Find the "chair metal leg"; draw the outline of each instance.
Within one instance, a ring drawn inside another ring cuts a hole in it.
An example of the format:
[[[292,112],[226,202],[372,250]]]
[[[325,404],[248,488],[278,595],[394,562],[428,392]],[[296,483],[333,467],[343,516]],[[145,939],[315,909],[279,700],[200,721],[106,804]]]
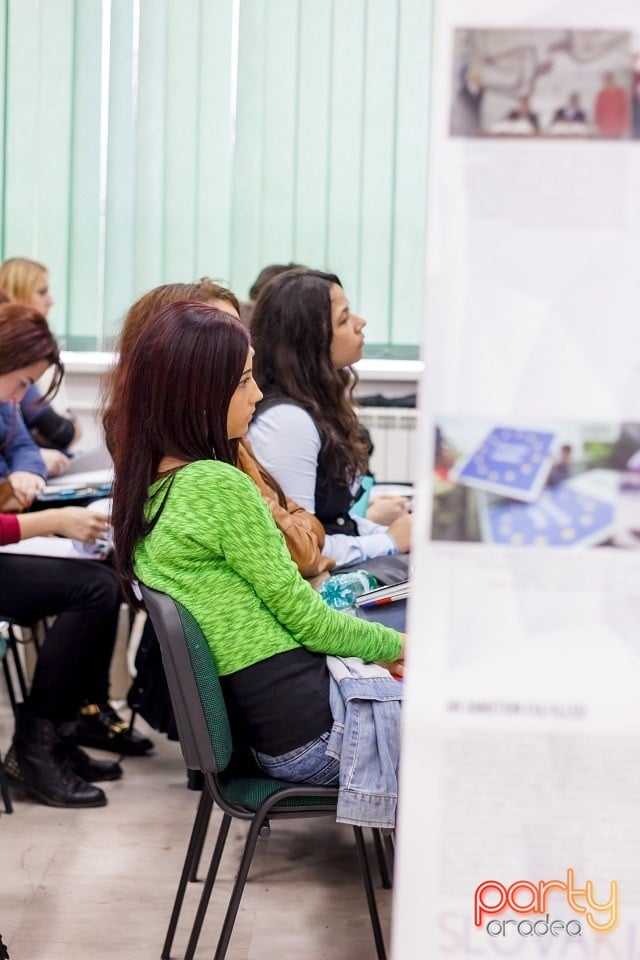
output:
[[[8,664],[5,656],[2,663],[6,686],[13,714],[15,716],[17,704],[13,682]]]
[[[1,794],[6,814],[10,814],[13,812],[13,808],[7,781],[3,765],[2,757],[0,754],[0,794]]]
[[[392,865],[392,860],[390,860],[382,832],[378,827],[372,830],[381,878],[381,882],[384,889],[391,889],[393,872]]]
[[[161,956],[162,960],[168,960],[188,883],[191,877],[194,860],[199,860],[209,823],[213,802],[209,791],[204,789],[201,794],[178,886]]]
[[[224,814],[218,834],[216,842],[196,913],[186,950],[184,960],[192,960],[195,952],[208,906],[231,823],[231,815]]]
[[[374,892],[369,863],[364,840],[362,827],[354,826],[355,839],[369,911],[378,960],[387,960],[387,956]]]
[[[395,860],[395,833],[394,829],[389,831],[383,831],[383,840],[387,854],[387,861],[390,866],[392,879],[393,875]]]
[[[18,683],[22,700],[26,700],[28,693],[28,687],[18,648],[18,641],[15,635],[12,624],[9,624],[9,634],[8,651],[10,651],[13,659],[13,666]]]
[[[251,822],[231,896],[228,905],[215,954],[213,960],[224,960],[226,955],[233,928],[243,893],[252,859],[254,854],[256,845],[267,819],[265,816],[256,816]]]
[[[202,794],[206,794],[209,799],[208,808],[208,812],[206,815],[206,821],[203,826],[200,836],[200,842],[198,846],[194,847],[192,860],[188,878],[189,882],[196,882],[198,878],[197,874],[199,869],[201,857],[208,829],[213,803],[211,799],[206,785],[202,786]]]

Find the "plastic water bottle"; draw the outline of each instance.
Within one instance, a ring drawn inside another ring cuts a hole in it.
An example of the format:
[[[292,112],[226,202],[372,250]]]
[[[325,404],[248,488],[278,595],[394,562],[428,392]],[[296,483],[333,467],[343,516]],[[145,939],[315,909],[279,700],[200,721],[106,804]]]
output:
[[[357,597],[378,586],[378,581],[370,574],[362,569],[332,576],[323,582],[318,591],[328,605],[337,610],[343,610],[353,606]]]

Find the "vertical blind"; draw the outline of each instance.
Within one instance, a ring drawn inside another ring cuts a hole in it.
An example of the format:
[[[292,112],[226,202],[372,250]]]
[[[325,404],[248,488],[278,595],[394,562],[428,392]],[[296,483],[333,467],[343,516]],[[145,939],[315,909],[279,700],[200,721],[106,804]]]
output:
[[[293,261],[338,272],[354,309],[368,319],[367,340],[381,355],[411,355],[421,328],[432,0],[0,0],[0,96],[2,101],[0,167],[0,256],[30,256],[48,265],[55,304],[50,317],[57,334],[70,350],[109,346],[131,301],[155,284],[207,276],[226,281],[242,300],[260,269],[268,263]]]

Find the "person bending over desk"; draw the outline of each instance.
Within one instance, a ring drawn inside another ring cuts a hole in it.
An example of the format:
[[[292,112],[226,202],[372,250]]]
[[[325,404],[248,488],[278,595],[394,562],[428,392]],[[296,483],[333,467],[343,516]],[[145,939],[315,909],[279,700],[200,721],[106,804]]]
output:
[[[45,462],[48,476],[57,476],[65,472],[69,465],[69,447],[81,438],[81,428],[75,416],[68,410],[63,414],[58,413],[43,397],[39,385],[33,384],[26,392],[20,404],[23,418],[35,441],[42,449],[42,455]],[[0,287],[11,301],[23,303],[37,310],[47,319],[54,302],[50,292],[48,270],[43,264],[25,257],[13,257],[0,264]]]
[[[86,700],[107,700],[109,667],[114,645],[121,597],[114,571],[96,561],[63,559],[1,552],[0,557],[0,616],[25,626],[45,617],[56,617],[39,652],[30,692],[24,703],[18,705],[13,741],[4,763],[11,789],[27,793],[41,803],[61,807],[94,807],[106,804],[106,794],[92,782],[119,778],[123,772],[117,762],[93,760],[77,744],[76,716]],[[63,374],[58,348],[45,320],[36,310],[21,304],[0,305],[0,402],[18,403],[28,387],[50,367],[55,371],[49,391],[53,394]],[[107,518],[83,508],[47,509],[31,514],[0,513],[0,545],[5,545],[36,536],[60,535],[92,543],[103,534],[109,524]],[[8,500],[15,499],[15,491],[11,487]],[[4,485],[11,486],[12,477]]]

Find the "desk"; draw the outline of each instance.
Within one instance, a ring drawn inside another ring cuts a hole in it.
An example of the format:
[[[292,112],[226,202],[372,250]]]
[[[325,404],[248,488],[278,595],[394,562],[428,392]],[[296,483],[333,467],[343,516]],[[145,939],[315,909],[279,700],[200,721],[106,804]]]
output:
[[[368,607],[356,607],[356,616],[369,621],[378,622],[402,632],[406,632],[406,622],[407,600],[403,599],[391,603]]]

